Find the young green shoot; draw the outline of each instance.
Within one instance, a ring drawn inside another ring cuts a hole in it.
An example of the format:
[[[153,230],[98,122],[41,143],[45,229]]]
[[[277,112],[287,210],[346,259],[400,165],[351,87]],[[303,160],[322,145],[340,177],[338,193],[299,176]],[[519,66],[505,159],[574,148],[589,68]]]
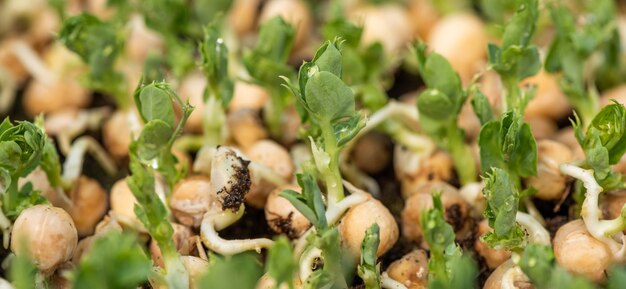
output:
[[[128,107],[130,103],[127,93],[127,85],[122,74],[115,70],[115,63],[119,55],[122,51],[124,43],[124,36],[122,28],[115,22],[102,21],[93,15],[86,13],[66,18],[59,33],[59,39],[68,49],[76,53],[89,67],[89,73],[83,80],[87,87],[97,91],[105,93],[112,96],[116,101],[117,105],[123,109]]]
[[[279,76],[285,77],[289,79],[294,79],[295,77],[293,70],[287,63],[293,44],[295,37],[295,29],[282,18],[277,16],[264,23],[260,28],[259,35],[256,46],[245,54],[243,58],[243,63],[252,79],[256,83],[260,85],[268,91],[270,98],[263,111],[267,125],[272,136],[277,137],[282,136],[281,132],[283,111],[289,104],[288,92],[282,87],[282,81]]]
[[[294,281],[298,267],[298,264],[294,256],[291,244],[286,236],[279,236],[275,241],[273,246],[269,248],[266,263],[266,273],[274,280],[276,288],[280,288],[281,285],[285,284],[290,289],[294,289]]]
[[[359,276],[364,282],[366,289],[381,289],[381,281],[380,270],[377,261],[377,251],[380,240],[380,229],[377,223],[374,223],[371,227],[367,229],[366,233],[361,246],[361,254],[360,263],[357,268],[357,272]]]
[[[342,70],[342,57],[338,47],[338,41],[327,42],[319,48],[311,62],[306,62],[300,67],[298,87],[294,86],[285,78],[288,87],[296,97],[301,118],[308,126],[307,132],[311,141],[314,162],[318,171],[326,185],[329,209],[336,205],[344,196],[341,175],[339,169],[339,157],[341,148],[354,138],[365,125],[366,120],[361,113],[356,111],[353,91],[341,80]]]
[[[541,67],[541,63],[539,53],[537,47],[530,43],[536,27],[537,18],[539,13],[537,0],[521,0],[516,2],[517,7],[517,11],[508,22],[504,30],[501,46],[491,43],[488,46],[488,55],[490,67],[496,71],[500,76],[506,91],[503,101],[503,111],[515,110],[518,114],[523,114],[524,109],[534,94],[533,90],[529,91],[522,90],[519,85],[520,81],[537,73]]]
[[[258,254],[250,252],[246,252],[241,254],[225,257],[212,254],[209,258],[210,259],[209,266],[205,273],[200,279],[197,284],[199,289],[228,288],[255,288],[257,282],[261,277],[263,273],[262,263],[259,259]]]
[[[436,194],[433,197],[433,208],[424,211],[421,218],[421,226],[424,233],[424,237],[430,249],[430,257],[428,263],[428,288],[436,289],[453,288],[469,289],[475,287],[474,281],[477,275],[477,270],[476,265],[470,257],[464,254],[461,249],[455,242],[455,234],[452,226],[445,221],[444,214],[444,209],[440,195]]]
[[[157,194],[155,190],[156,183],[155,174],[155,170],[150,166],[142,163],[139,154],[139,148],[143,145],[139,141],[135,141],[131,143],[130,154],[130,166],[131,176],[127,178],[128,185],[137,201],[134,208],[135,214],[145,227],[152,238],[158,245],[164,260],[165,267],[159,276],[155,276],[157,283],[162,283],[173,289],[184,289],[189,288],[189,283],[188,274],[180,258],[172,238],[173,234],[173,227],[169,221],[170,217],[166,207]]]
[[[119,232],[112,230],[102,235],[96,237],[92,246],[86,254],[82,257],[75,270],[72,271],[70,278],[74,289],[117,289],[134,288],[147,282],[152,272],[152,266],[151,261],[143,250],[137,237],[129,233]]]
[[[307,238],[309,247],[302,255],[300,261],[300,277],[306,288],[347,288],[347,282],[344,275],[344,270],[348,264],[345,264],[346,260],[342,253],[339,232],[337,226],[329,226],[323,201],[321,192],[313,175],[309,173],[297,174],[298,183],[302,189],[302,194],[289,190],[284,191],[279,195],[289,200],[313,225],[316,231],[312,234],[305,234],[303,237]],[[319,268],[321,260],[323,266]]]
[[[234,85],[228,74],[228,49],[223,38],[219,36],[219,25],[215,22],[205,27],[204,39],[199,46],[202,61],[201,67],[207,78],[208,84],[205,90],[203,100],[206,106],[205,111],[203,111],[203,122],[205,145],[214,147],[225,142],[226,135],[225,128],[226,109],[233,96]]]
[[[6,117],[0,125],[0,191],[2,194],[0,201],[2,205],[0,212],[0,228],[3,234],[3,245],[7,248],[9,243],[9,239],[12,225],[10,220],[15,220],[22,210],[37,204],[45,203],[46,199],[40,195],[40,192],[33,190],[32,184],[28,183],[20,188],[18,185],[19,178],[27,176],[31,172],[38,166],[42,158],[47,140],[45,132],[38,126],[32,123],[24,121],[18,122],[14,124]]]
[[[556,264],[555,256],[551,247],[549,244],[530,244],[525,247],[519,263],[520,267],[524,273],[532,282],[534,288],[541,289],[566,289],[570,288],[591,289],[595,288],[594,284],[584,277],[574,276],[561,267]]]
[[[529,243],[550,244],[550,236],[546,229],[533,217],[528,214],[518,211],[519,202],[522,195],[513,183],[505,170],[497,168],[493,168],[486,178],[483,193],[486,200],[486,207],[484,213],[485,217],[494,231],[486,233],[482,238],[489,246],[498,249],[504,249],[519,253]]]
[[[619,43],[619,35],[617,31],[617,9],[614,2],[609,0],[601,0],[585,4],[584,20],[582,21],[562,3],[557,5],[553,4],[548,5],[551,17],[555,27],[556,35],[550,46],[546,60],[545,69],[550,72],[561,72],[560,86],[580,116],[584,127],[588,126],[595,115],[600,110],[595,83],[595,75],[600,65],[610,66],[615,65],[620,61],[613,61],[615,52],[611,47],[615,42]],[[598,59],[602,59],[602,63],[594,63]]]
[[[145,125],[136,141],[136,156],[144,165],[148,165],[155,169],[165,179],[170,191],[179,180],[185,175],[186,167],[180,172],[176,167],[178,161],[171,151],[173,144],[177,137],[181,134],[186,121],[194,108],[187,102],[183,102],[181,98],[171,89],[169,85],[163,82],[153,82],[144,86],[141,81],[134,93],[134,97],[139,113],[145,124]],[[176,102],[182,109],[182,118],[177,122],[174,111]]]
[[[386,61],[382,44],[377,42],[365,47],[360,47],[360,45],[363,28],[350,22],[340,13],[327,22],[322,29],[323,33],[325,39],[331,41],[335,39],[340,38],[344,40],[341,51],[342,55],[342,78],[353,90],[356,98],[369,112],[374,112],[382,108],[388,102],[388,97],[385,90],[389,83],[384,77]]]
[[[463,89],[459,75],[454,70],[448,61],[442,56],[436,53],[426,54],[426,44],[418,43],[415,48],[420,68],[420,73],[427,89],[420,94],[417,101],[417,107],[420,113],[420,119],[421,127],[443,148],[451,154],[461,185],[476,182],[476,162],[473,158],[470,147],[466,145],[464,131],[458,127],[458,116],[468,96],[468,92]]]
[[[611,167],[619,162],[626,151],[626,109],[623,105],[616,102],[605,107],[599,112],[594,117],[588,125],[585,132],[583,132],[583,125],[580,119],[576,117],[572,123],[575,130],[575,135],[585,154],[585,159],[582,165],[583,168],[593,170],[594,176],[604,190],[609,191],[624,188],[625,184],[625,180],[623,176],[617,172],[613,171]]]

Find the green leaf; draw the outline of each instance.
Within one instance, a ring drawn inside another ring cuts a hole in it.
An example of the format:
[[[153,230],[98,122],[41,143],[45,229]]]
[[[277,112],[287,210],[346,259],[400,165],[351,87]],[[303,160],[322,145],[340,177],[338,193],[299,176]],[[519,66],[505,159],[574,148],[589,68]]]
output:
[[[528,45],[534,32],[539,13],[537,0],[521,0],[517,2],[517,10],[513,17],[507,24],[503,35],[502,46],[505,50],[512,46],[517,46],[524,47]]]
[[[536,289],[564,289],[573,288],[590,289],[597,288],[589,280],[581,276],[574,276],[556,264],[552,248],[549,246],[538,244],[529,244],[524,250],[519,265],[525,274],[529,277]]]
[[[72,280],[73,288],[78,289],[118,289],[135,288],[147,282],[148,278],[152,272],[152,262],[144,252],[140,243],[136,236],[126,232],[118,232],[113,230],[105,233],[104,235],[96,236],[91,248],[81,259],[77,267],[72,273]]]
[[[305,99],[311,113],[323,121],[330,123],[341,118],[351,116],[354,112],[355,108],[355,104],[352,90],[343,83],[339,77],[327,71],[320,71],[309,78],[305,90]]]
[[[148,161],[154,159],[160,155],[162,151],[166,148],[173,133],[173,128],[168,124],[161,120],[157,119],[147,123],[142,130],[137,142],[138,148],[138,155],[141,160]]]
[[[439,91],[441,95],[447,97],[450,109],[446,114],[457,114],[465,100],[465,96],[463,92],[460,78],[447,60],[439,54],[435,53],[430,53],[427,57],[425,50],[426,48],[424,44],[418,44],[415,49],[420,66],[420,74],[426,86],[430,89]],[[429,109],[426,107],[422,107],[422,112]]]
[[[472,107],[481,124],[484,125],[495,118],[491,105],[489,101],[485,95],[477,89],[474,93],[473,97],[471,101]]]
[[[328,226],[325,213],[324,203],[322,198],[322,194],[313,175],[306,173],[297,174],[296,176],[298,183],[302,189],[302,195],[290,190],[286,190],[280,193],[280,195],[290,201],[318,230],[325,230]]]
[[[280,81],[279,76],[284,75],[290,78],[293,74],[292,70],[286,63],[290,54],[295,36],[295,29],[280,17],[276,16],[263,24],[260,29],[259,36],[255,48],[244,55],[243,63],[250,74],[255,80],[263,85],[276,88],[280,85]]]
[[[617,289],[622,288],[625,283],[626,285],[626,268],[623,266],[615,266],[609,271],[608,275],[609,275],[607,288],[610,289]]]
[[[377,223],[375,223],[366,230],[364,238],[361,245],[361,254],[360,263],[358,267],[358,274],[364,282],[366,289],[381,289],[380,278],[380,273],[377,264],[377,252],[380,240],[380,229]]]
[[[511,181],[511,178],[505,170],[498,168],[492,168],[491,173],[486,176],[483,192],[486,202],[486,207],[484,213],[485,217],[494,231],[488,233],[483,236],[483,240],[492,247],[500,248],[504,248],[508,250],[524,248],[525,242],[525,231],[516,223],[516,217],[520,196],[519,192]]]
[[[208,80],[208,91],[210,95],[217,97],[220,101],[223,108],[227,107],[233,96],[234,85],[228,74],[228,50],[224,40],[220,37],[218,24],[215,22],[209,25],[205,28],[204,39],[199,45],[199,49],[202,61],[201,66]]]
[[[424,237],[430,249],[430,255],[428,263],[428,287],[433,289],[460,288],[466,289],[475,288],[474,281],[477,275],[476,264],[468,257],[463,255],[459,247],[455,242],[455,234],[452,226],[445,221],[443,204],[439,193],[433,194],[433,208],[423,212],[420,225],[424,233]]]
[[[33,260],[29,259],[28,254],[18,254],[20,255],[15,255],[10,264],[9,272],[8,277],[12,284],[15,289],[35,289],[37,282],[37,276],[38,271],[36,265]]]
[[[434,89],[429,88],[420,94],[417,100],[417,106],[420,113],[432,119],[439,121],[447,121],[451,119],[456,117],[456,115],[452,113],[456,110],[456,104],[451,101],[450,97],[446,95],[441,91]]]
[[[120,105],[125,104],[126,84],[122,75],[115,71],[114,66],[116,59],[122,52],[125,38],[120,27],[116,23],[108,22],[104,22],[92,15],[87,13],[83,13],[76,16],[70,17],[63,22],[59,35],[59,39],[67,48],[80,56],[83,61],[89,65],[90,71],[86,83],[91,88],[115,96]]]
[[[48,141],[44,147],[42,158],[40,164],[41,169],[46,173],[47,178],[49,182],[52,187],[60,187],[62,184],[62,179],[61,164],[55,147],[52,142]]]
[[[257,254],[250,252],[243,253],[227,257],[222,257],[215,255],[210,256],[211,263],[204,276],[200,278],[198,289],[229,288],[254,289],[257,282],[263,274],[262,266]]]
[[[32,190],[32,186],[25,186],[20,190],[18,187],[18,178],[25,177],[37,167],[40,163],[47,140],[46,136],[43,130],[35,124],[23,121],[12,125],[7,117],[0,126],[0,171],[3,182],[0,188],[3,199],[2,204],[5,215],[12,219],[16,218],[22,210],[32,205],[45,202],[38,192]]]
[[[173,127],[175,120],[173,105],[173,101],[170,92],[160,83],[151,83],[140,88],[139,92],[135,92],[135,101],[142,119],[146,122],[149,122],[153,120],[160,120]]]
[[[293,281],[299,265],[296,259],[295,261],[290,241],[284,236],[279,236],[275,241],[274,245],[268,250],[266,265],[266,270],[268,274],[275,282],[275,287],[279,288],[282,284],[286,284],[289,288],[293,289],[294,285]]]
[[[482,127],[479,135],[478,142],[480,149],[481,165],[484,171],[489,171],[490,168],[499,168],[507,170],[510,173],[515,173],[514,178],[518,176],[526,177],[531,176],[536,174],[537,153],[536,142],[528,124],[524,123],[522,118],[512,111],[505,114],[501,121],[494,120],[487,123]]]
[[[354,48],[358,47],[362,34],[363,28],[354,24],[350,22],[344,17],[337,17],[332,19],[324,25],[322,29],[322,33],[325,39],[329,40],[333,40],[337,38],[340,38],[345,41],[346,45]]]

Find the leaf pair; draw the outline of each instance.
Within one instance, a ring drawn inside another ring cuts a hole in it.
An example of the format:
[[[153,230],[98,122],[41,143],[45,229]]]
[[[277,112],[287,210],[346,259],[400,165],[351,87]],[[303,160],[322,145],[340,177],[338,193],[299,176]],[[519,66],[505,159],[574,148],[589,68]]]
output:
[[[149,163],[156,159],[157,165],[157,169],[166,179],[171,188],[174,186],[183,174],[176,169],[175,166],[178,160],[171,152],[172,145],[177,136],[182,132],[182,128],[193,109],[188,102],[184,103],[176,93],[165,82],[156,82],[146,85],[142,85],[140,81],[140,84],[135,91],[134,96],[138,111],[141,117],[146,124],[142,130],[136,144],[137,156],[143,163]],[[181,120],[176,123],[175,109],[175,105],[181,105],[183,113]]]
[[[591,122],[585,133],[583,133],[579,119],[573,122],[577,139],[585,153],[586,159],[586,166],[594,170],[594,175],[600,184],[606,190],[619,187],[623,185],[622,176],[612,171],[611,166],[619,162],[626,151],[626,109],[623,104],[615,103],[604,107],[594,118]]]
[[[22,210],[36,204],[44,203],[47,201],[36,191],[34,191],[30,183],[18,189],[18,179],[26,176],[38,166],[42,158],[47,139],[43,130],[33,123],[23,121],[13,125],[7,117],[0,125],[0,192],[3,194],[2,209],[5,215],[11,219],[15,219]]]
[[[110,22],[105,22],[90,14],[86,13],[81,14],[68,18],[63,22],[59,36],[60,41],[70,50],[78,54],[83,61],[89,65],[90,72],[86,81],[88,86],[93,89],[115,96],[119,105],[125,105],[126,84],[122,75],[114,70],[114,66],[116,59],[122,52],[124,41],[124,36],[121,28],[116,23]]]
[[[535,74],[541,67],[540,57],[537,48],[530,43],[531,39],[536,27],[536,24],[539,13],[537,0],[522,0],[517,2],[517,10],[510,21],[507,24],[504,31],[501,48],[491,42],[488,46],[488,55],[490,65],[504,78],[512,78],[518,81]]]
[[[337,41],[333,42],[328,41],[317,51],[312,61],[302,64],[299,73],[299,88],[287,83],[287,85],[295,96],[301,108],[299,112],[303,121],[308,122],[323,133],[323,138],[335,138],[323,140],[335,142],[339,148],[350,141],[365,125],[365,118],[356,111],[353,91],[341,80],[342,70],[342,57],[337,45]],[[314,138],[319,137],[319,133],[309,130]]]
[[[537,169],[537,146],[529,125],[523,122],[522,117],[512,110],[503,115],[502,120],[493,120],[486,123],[481,129],[478,139],[478,143],[480,148],[481,166],[485,172],[493,168],[500,168],[507,171],[514,180],[520,177],[526,177],[536,175]]]

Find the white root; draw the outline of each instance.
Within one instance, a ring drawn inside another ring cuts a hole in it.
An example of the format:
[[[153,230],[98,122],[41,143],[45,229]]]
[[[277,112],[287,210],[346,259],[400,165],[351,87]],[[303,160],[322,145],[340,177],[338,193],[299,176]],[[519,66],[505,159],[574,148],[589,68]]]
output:
[[[258,252],[262,249],[271,247],[273,245],[273,241],[265,238],[249,239],[227,240],[220,237],[215,229],[214,219],[212,215],[206,214],[201,225],[201,237],[204,244],[211,250],[225,256],[234,255],[245,251],[254,250]]]
[[[280,175],[270,168],[257,162],[252,161],[243,153],[237,150],[233,149],[238,155],[249,161],[248,168],[253,176],[263,179],[278,187],[286,185],[288,183]],[[201,173],[210,176],[211,174],[211,163],[217,149],[215,147],[207,146],[203,146],[198,152],[192,170],[196,173]]]
[[[313,272],[313,264],[318,260],[322,259],[322,251],[318,248],[312,247],[308,250],[301,256],[299,264],[299,274],[300,280],[306,280]]]
[[[528,234],[529,235],[529,239],[531,243],[536,243],[546,245],[550,245],[551,241],[550,240],[550,234],[542,225],[537,219],[530,215],[522,212],[517,212],[516,217],[516,222],[523,226]]]
[[[7,280],[0,278],[0,289],[14,289],[14,288]]]
[[[381,277],[381,288],[390,289],[407,289],[407,287],[403,284],[395,280],[388,276],[387,272],[383,272],[380,277]]]
[[[484,212],[484,198],[482,194],[482,190],[484,186],[483,182],[473,182],[467,184],[460,188],[459,193],[460,196],[471,205],[476,212]]]
[[[340,154],[340,158],[339,162],[340,168],[342,172],[345,177],[353,182],[355,182],[366,189],[370,194],[377,198],[380,197],[380,187],[376,181],[371,177],[365,173],[360,170],[356,165],[348,161],[349,155],[344,152]]]
[[[379,110],[374,113],[369,117],[365,127],[359,132],[359,135],[362,135],[372,130],[384,122],[390,119],[395,119],[400,121],[407,126],[416,128],[419,127],[419,116],[418,112],[413,105],[403,103],[395,101],[390,101],[389,103]]]
[[[527,198],[523,198],[523,201],[527,210],[529,215],[530,215],[534,218],[544,227],[546,223],[545,220],[534,204],[530,199],[526,197]]]
[[[63,166],[63,179],[65,183],[70,184],[77,180],[80,177],[84,160],[85,153],[90,152],[96,160],[108,174],[113,175],[117,170],[115,163],[107,153],[96,140],[88,136],[83,136],[76,140],[69,152]]]
[[[2,210],[0,210],[0,230],[2,231],[3,235],[3,248],[8,249],[10,241],[10,236],[12,229],[12,224],[8,218],[7,218]]]
[[[582,181],[586,190],[585,199],[582,205],[581,216],[589,233],[598,240],[606,244],[611,250],[616,261],[621,262],[626,262],[626,237],[621,231],[617,232],[611,237],[607,236],[607,232],[613,232],[619,219],[613,220],[601,220],[600,218],[602,213],[598,206],[599,200],[599,196],[603,189],[595,180],[593,170],[586,170],[571,164],[560,164],[560,170],[562,173],[573,177]]]
[[[518,286],[515,285],[516,282],[531,282],[528,278],[523,272],[519,266],[515,265],[514,265],[505,272],[502,277],[501,286],[502,289],[518,289]]]
[[[46,65],[32,48],[31,46],[27,44],[23,41],[17,41],[13,43],[12,50],[17,58],[21,61],[24,66],[30,73],[37,80],[47,84],[51,84],[57,81],[57,77],[50,71]]]
[[[348,209],[364,202],[370,198],[369,194],[357,188],[353,185],[346,181],[342,181],[347,190],[353,194],[343,199],[334,205],[328,207],[325,215],[328,223],[331,226],[337,223]],[[304,233],[295,243],[294,248],[294,256],[301,256],[307,245],[307,237],[311,234],[315,232],[315,228],[312,227]]]
[[[267,248],[273,245],[273,241],[265,238],[251,239],[225,240],[218,235],[217,231],[226,228],[241,218],[245,209],[244,204],[239,204],[236,211],[224,207],[228,198],[232,198],[239,194],[242,201],[245,188],[236,187],[242,174],[248,174],[246,162],[236,155],[235,151],[227,147],[218,147],[211,156],[210,174],[211,184],[211,192],[216,198],[216,203],[213,204],[213,209],[204,215],[201,225],[201,238],[203,243],[211,250],[223,255],[232,255],[251,250],[259,251],[264,248]]]
[[[87,130],[95,130],[102,124],[104,119],[110,115],[111,109],[107,107],[100,108],[96,108],[91,110],[80,110],[75,118],[65,126],[59,132],[53,131],[48,131],[52,135],[57,135],[60,150],[64,155],[68,154],[71,148],[71,141],[82,133]],[[49,119],[55,116],[51,115]]]

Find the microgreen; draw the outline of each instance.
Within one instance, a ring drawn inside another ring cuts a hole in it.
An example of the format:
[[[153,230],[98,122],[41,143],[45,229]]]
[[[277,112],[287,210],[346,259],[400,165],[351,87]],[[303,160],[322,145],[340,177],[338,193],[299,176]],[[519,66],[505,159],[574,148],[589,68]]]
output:
[[[445,221],[443,205],[439,194],[433,194],[433,208],[424,211],[421,218],[421,227],[424,234],[424,238],[430,249],[430,257],[428,263],[428,287],[433,289],[456,288],[460,288],[464,289],[475,288],[474,280],[477,274],[476,265],[471,258],[463,254],[460,248],[455,242],[455,235],[452,226]]]
[[[286,63],[291,52],[295,36],[295,29],[280,17],[276,16],[263,24],[260,29],[256,46],[250,51],[244,54],[243,63],[254,82],[264,87],[270,93],[270,99],[267,105],[264,109],[264,114],[270,133],[274,136],[281,136],[281,127],[283,111],[289,103],[288,92],[281,87],[282,81],[279,76],[286,77],[292,80],[295,76],[293,69]]]
[[[546,60],[545,67],[548,72],[563,72],[559,84],[581,117],[583,125],[587,126],[600,107],[593,86],[587,85],[594,82],[593,76],[596,68],[589,65],[593,54],[603,57],[596,57],[596,59],[604,59],[608,63],[602,63],[608,66],[616,65],[620,61],[611,61],[611,59],[620,58],[610,54],[620,54],[610,47],[615,41],[620,42],[615,22],[617,10],[612,0],[601,0],[586,5],[585,17],[582,25],[578,25],[579,21],[571,11],[564,5],[548,5],[550,13],[556,32],[556,36],[550,47]]]
[[[13,255],[11,259],[10,268],[9,267],[8,277],[15,289],[36,289],[40,282],[41,282],[38,278],[38,271],[36,265],[33,260],[29,259],[28,254],[20,254],[18,255]]]
[[[484,124],[481,129],[478,139],[478,144],[480,148],[481,166],[484,172],[488,172],[493,168],[500,168],[506,171],[517,189],[521,189],[520,177],[528,177],[536,174],[537,160],[537,145],[529,125],[523,122],[522,116],[514,111],[511,111],[504,114],[500,120],[492,120]]]
[[[523,271],[530,279],[535,287],[539,289],[563,289],[572,288],[591,289],[595,288],[594,284],[582,277],[572,275],[562,268],[557,265],[555,261],[555,257],[551,247],[549,245],[535,244],[530,244],[525,247],[520,260],[520,266]]]
[[[309,126],[307,132],[312,140],[311,144],[315,163],[317,168],[325,182],[329,201],[329,207],[333,205],[344,197],[341,175],[339,171],[339,157],[340,149],[350,141],[365,125],[366,119],[356,110],[353,92],[341,79],[342,71],[342,58],[337,41],[332,42],[328,41],[318,49],[312,61],[304,63],[299,70],[298,88],[287,80],[286,86],[292,91],[298,102],[301,120]]]
[[[275,281],[275,288],[280,288],[281,284],[286,284],[290,289],[294,289],[294,278],[298,265],[297,261],[294,258],[290,242],[285,236],[280,236],[275,241],[273,246],[269,248],[266,263],[266,273]]]
[[[532,91],[528,92],[521,89],[518,84],[521,80],[537,73],[541,67],[541,62],[537,47],[531,44],[531,39],[535,29],[538,16],[538,5],[537,0],[521,0],[517,2],[517,11],[509,21],[505,27],[501,46],[491,43],[488,46],[488,52],[489,64],[500,76],[506,89],[506,95],[504,103],[505,107],[504,111],[514,109],[521,113],[533,95]]]
[[[34,191],[30,183],[19,188],[18,185],[18,179],[27,175],[38,166],[41,160],[46,142],[46,136],[43,130],[35,124],[24,121],[18,122],[14,124],[7,117],[0,125],[0,192],[2,192],[2,209],[4,216],[14,220],[22,210],[36,204],[46,203],[46,201],[38,191]],[[4,232],[6,238],[9,232]]]
[[[626,152],[626,109],[623,104],[615,103],[605,107],[592,119],[586,132],[583,133],[582,125],[578,117],[573,122],[577,139],[581,146],[585,154],[586,158],[583,167],[593,169],[595,178],[604,189],[608,191],[625,186],[623,176],[611,169],[611,165],[617,164]]]
[[[170,288],[181,289],[189,287],[187,273],[180,259],[172,238],[173,234],[173,228],[169,221],[169,214],[166,207],[157,194],[155,189],[156,183],[154,169],[147,165],[143,164],[138,153],[139,141],[135,141],[131,143],[130,152],[130,167],[131,175],[127,180],[129,187],[138,202],[133,209],[138,218],[143,224],[152,238],[158,245],[164,259],[165,266],[163,276],[163,282]]]
[[[521,249],[526,243],[525,239],[526,235],[525,231],[516,223],[516,217],[521,193],[516,189],[506,171],[498,168],[493,168],[485,180],[485,186],[483,193],[486,200],[486,207],[484,213],[485,217],[494,231],[486,233],[481,239],[493,248],[504,248],[508,250]]]
[[[119,232],[112,230],[94,238],[92,247],[89,250],[81,259],[76,269],[72,271],[71,278],[74,289],[85,289],[90,288],[97,289],[102,288],[117,289],[134,288],[146,282],[152,271],[151,261],[143,250],[136,236],[129,233]]]
[[[199,281],[198,288],[202,289],[223,288],[255,288],[257,282],[261,277],[263,272],[262,263],[259,259],[258,254],[250,252],[247,252],[227,257],[223,257],[211,254],[210,259],[210,264],[206,272]]]
[[[208,83],[204,93],[204,101],[207,107],[203,117],[204,131],[204,136],[208,145],[215,146],[224,142],[223,131],[225,119],[225,110],[232,98],[233,94],[234,85],[228,74],[228,49],[223,39],[219,34],[219,28],[217,22],[214,22],[205,28],[204,40],[200,43],[199,48],[202,60],[201,67],[207,77]]]
[[[361,254],[360,263],[357,268],[357,272],[359,276],[364,282],[366,289],[381,289],[380,275],[380,271],[377,265],[377,252],[380,240],[380,229],[377,223],[375,223],[366,230],[365,236],[361,245]]]
[[[341,50],[342,58],[342,73],[341,78],[353,89],[355,97],[366,108],[371,111],[375,111],[384,106],[388,99],[385,89],[384,69],[386,61],[382,44],[377,42],[365,47],[359,47],[363,28],[352,23],[347,20],[341,15],[337,15],[323,27],[323,32],[325,39],[330,40],[341,38],[343,41]]]
[[[115,70],[115,61],[122,51],[124,35],[120,26],[113,22],[102,21],[93,15],[86,13],[67,18],[64,22],[59,33],[59,40],[70,50],[78,54],[83,61],[89,65],[89,73],[84,80],[85,84],[90,88],[110,95],[114,97],[118,105],[124,108],[129,104],[128,98],[126,93],[127,89],[127,84],[121,74]]]
[[[458,116],[469,93],[462,88],[460,77],[444,57],[436,53],[426,54],[426,44],[418,43],[415,48],[422,78],[428,88],[420,94],[417,101],[417,107],[420,113],[421,127],[442,147],[450,153],[454,161],[455,167],[462,185],[476,181],[476,166],[469,146],[464,143],[464,131],[458,127]]]
[[[344,272],[349,265],[341,250],[341,243],[338,228],[333,226],[329,227],[326,217],[326,210],[322,198],[322,194],[313,175],[305,172],[297,175],[298,182],[302,190],[302,194],[289,190],[282,191],[280,195],[290,201],[311,223],[316,229],[314,234],[309,235],[307,240],[310,246],[320,249],[324,264],[323,268],[316,270],[305,281],[305,288],[343,288],[347,287]]]
[[[181,179],[185,172],[186,167],[181,171],[177,170],[175,166],[178,161],[171,151],[175,139],[181,133],[187,119],[193,110],[193,107],[186,103],[164,82],[154,82],[145,86],[141,82],[135,91],[134,97],[139,113],[145,124],[137,140],[136,147],[138,159],[145,164],[154,165],[155,169],[165,178],[170,189]],[[182,119],[176,123],[176,118],[174,112],[175,104],[182,106]]]

